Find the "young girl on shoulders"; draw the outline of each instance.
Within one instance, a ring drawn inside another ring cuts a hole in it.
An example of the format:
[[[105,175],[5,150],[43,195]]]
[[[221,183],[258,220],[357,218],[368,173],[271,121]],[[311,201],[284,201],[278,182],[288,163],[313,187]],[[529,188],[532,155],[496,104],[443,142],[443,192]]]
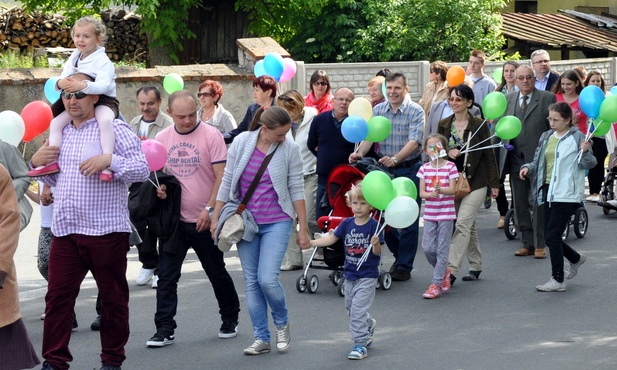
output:
[[[439,134],[432,134],[424,141],[424,150],[431,160],[421,167],[417,174],[420,180],[419,192],[421,198],[425,200],[424,218],[424,229],[422,241],[422,246],[427,260],[434,268],[432,283],[423,295],[424,298],[431,299],[439,297],[442,291],[447,292],[450,288],[450,270],[447,266],[450,246],[456,214],[454,198],[456,181],[459,175],[455,164],[446,159],[447,155],[445,151],[447,144],[446,138]]]
[[[354,345],[353,350],[348,354],[348,359],[359,360],[367,357],[367,349],[372,343],[376,320],[372,318],[368,311],[374,299],[377,280],[379,276],[379,270],[381,247],[383,240],[383,234],[376,235],[379,226],[377,221],[371,217],[373,207],[369,205],[362,195],[361,184],[356,184],[347,194],[348,203],[353,212],[354,216],[343,220],[333,233],[323,238],[310,241],[311,247],[322,247],[331,246],[340,239],[343,239],[345,254],[344,272],[345,302],[350,319],[350,328]],[[370,253],[362,263],[364,253]],[[369,243],[372,248],[369,251]]]
[[[87,95],[99,95],[98,101],[95,105],[95,116],[100,128],[102,154],[113,154],[115,142],[115,136],[113,130],[113,120],[119,116],[119,103],[116,97],[115,70],[102,45],[106,39],[106,28],[102,21],[89,15],[77,20],[71,32],[71,36],[76,48],[64,65],[62,72],[56,86],[61,91],[62,97],[69,102],[73,99],[78,100],[82,99]],[[63,101],[60,99],[51,106],[55,117],[51,122],[50,126],[49,145],[59,147],[62,142],[63,130],[69,123],[71,119],[65,109]],[[55,162],[28,172],[28,176],[41,176],[58,172],[60,168]],[[105,169],[98,175],[101,181],[109,182],[113,180],[113,174],[109,169]],[[89,75],[94,81],[80,81],[70,77],[77,73]]]

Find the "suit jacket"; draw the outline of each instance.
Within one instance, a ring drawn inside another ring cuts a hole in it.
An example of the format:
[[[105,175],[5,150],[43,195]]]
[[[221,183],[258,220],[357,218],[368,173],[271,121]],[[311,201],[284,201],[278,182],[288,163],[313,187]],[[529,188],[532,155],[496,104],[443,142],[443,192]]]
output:
[[[547,84],[545,90],[548,91],[552,91],[553,88],[555,84],[559,78],[559,74],[556,73],[552,71],[549,71]]]
[[[557,101],[553,93],[546,91],[538,90],[534,88],[523,119],[521,119],[522,129],[519,135],[515,138],[511,140],[503,140],[504,144],[512,144],[515,148],[508,152],[503,146],[500,150],[499,161],[500,174],[511,173],[511,172],[518,173],[522,165],[533,160],[534,154],[540,138],[543,133],[551,128],[547,120],[548,114],[548,107]],[[507,106],[504,116],[520,114],[519,97],[520,92],[514,92],[506,96],[507,102]]]

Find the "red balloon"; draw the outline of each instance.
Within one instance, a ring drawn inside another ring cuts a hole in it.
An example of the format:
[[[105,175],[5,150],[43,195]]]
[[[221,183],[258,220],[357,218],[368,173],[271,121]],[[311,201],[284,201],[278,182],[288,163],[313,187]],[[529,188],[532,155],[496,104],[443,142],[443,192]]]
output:
[[[35,137],[46,131],[49,127],[53,116],[50,106],[44,101],[33,101],[25,106],[21,112],[21,116],[25,125],[25,133],[22,140],[27,143],[29,142]]]

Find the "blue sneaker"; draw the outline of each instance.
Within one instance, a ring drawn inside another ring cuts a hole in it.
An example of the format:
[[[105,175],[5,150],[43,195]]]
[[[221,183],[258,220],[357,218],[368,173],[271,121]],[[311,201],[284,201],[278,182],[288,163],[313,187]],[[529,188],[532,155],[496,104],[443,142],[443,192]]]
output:
[[[363,359],[367,357],[367,351],[366,347],[358,345],[355,345],[352,350],[348,355],[348,359],[353,360],[359,360]]]
[[[371,346],[373,342],[373,338],[374,332],[376,325],[376,320],[373,318],[371,318],[372,324],[369,326],[368,331],[369,338],[368,339],[366,345],[367,348]]]

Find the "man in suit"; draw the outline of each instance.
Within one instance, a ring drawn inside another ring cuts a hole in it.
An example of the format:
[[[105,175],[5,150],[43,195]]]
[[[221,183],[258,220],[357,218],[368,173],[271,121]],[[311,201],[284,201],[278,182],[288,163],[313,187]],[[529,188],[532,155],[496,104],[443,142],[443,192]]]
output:
[[[551,91],[555,84],[559,78],[558,74],[550,71],[550,57],[547,51],[542,49],[540,49],[533,52],[530,57],[532,64],[535,76],[535,88],[539,90]]]
[[[504,115],[512,115],[518,117],[522,124],[522,130],[517,137],[508,142],[515,147],[510,152],[501,147],[499,169],[510,175],[510,179],[513,201],[518,223],[518,227],[521,233],[523,245],[514,255],[519,256],[535,255],[535,258],[541,259],[546,257],[543,230],[544,224],[542,207],[537,207],[534,201],[535,197],[531,192],[531,183],[529,179],[521,180],[518,175],[521,165],[532,161],[541,134],[550,129],[547,119],[549,106],[557,101],[553,93],[537,89],[534,85],[534,77],[532,69],[527,66],[520,66],[516,71],[516,81],[519,91],[506,95],[507,107]],[[533,206],[533,222],[530,210]]]

